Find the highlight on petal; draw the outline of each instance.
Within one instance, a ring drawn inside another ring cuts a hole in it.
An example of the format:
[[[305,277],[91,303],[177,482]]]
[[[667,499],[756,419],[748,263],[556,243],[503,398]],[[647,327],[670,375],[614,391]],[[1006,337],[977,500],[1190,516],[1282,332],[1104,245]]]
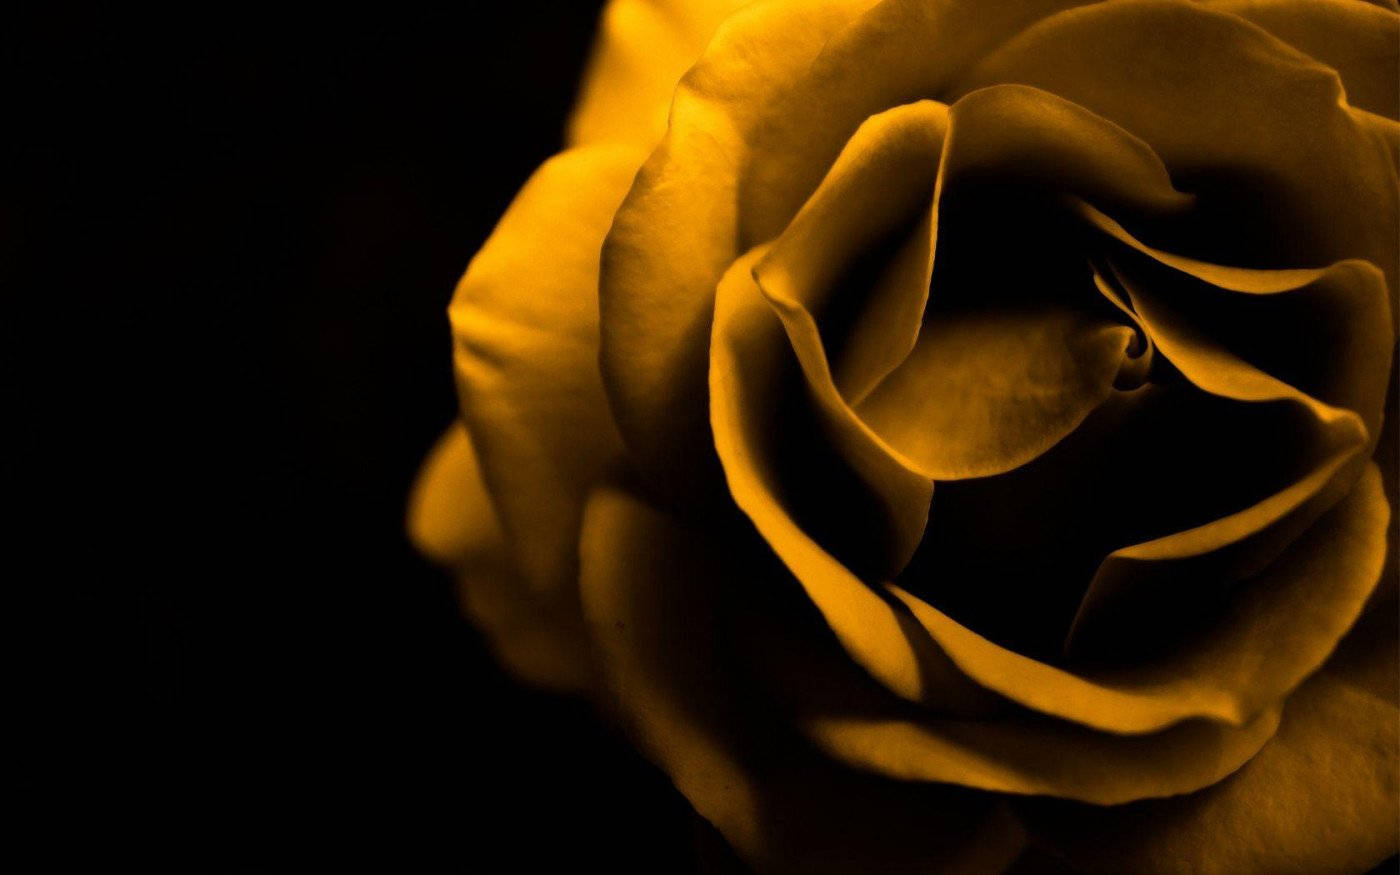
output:
[[[642,750],[665,770],[699,813],[716,826],[744,860],[762,872],[821,873],[908,871],[986,872],[1002,870],[1021,850],[1020,830],[995,797],[962,788],[894,781],[846,768],[810,748],[777,719],[747,676],[748,668],[731,649],[730,624],[747,592],[773,584],[725,562],[726,552],[625,492],[602,489],[588,504],[582,544],[582,587],[590,628],[600,645],[609,694]]]
[[[738,166],[752,124],[778,83],[797,80],[831,33],[870,0],[822,0],[818,2],[770,1],[748,5],[721,23],[700,61],[682,78],[674,97],[667,136],[644,164],[617,215],[604,248],[601,280],[602,336],[601,365],[618,425],[633,459],[654,487],[689,500],[710,494],[718,473],[706,428],[706,354],[715,285],[740,252],[735,239]]]
[[[834,384],[841,396],[854,404],[906,357],[917,339],[932,272],[937,219],[935,185],[939,177],[949,108],[934,101],[921,101],[893,108],[868,118],[850,139],[820,186],[754,269],[764,293],[781,305],[779,313],[806,311],[835,362]],[[894,251],[885,264],[870,265],[869,277],[857,268],[868,254],[883,255],[885,247]]]
[[[1400,849],[1400,780],[1394,765],[1400,757],[1400,714],[1395,669],[1399,657],[1394,601],[1372,613],[1350,634],[1332,660],[1289,698],[1277,735],[1237,773],[1216,785],[1188,795],[1104,809],[1047,800],[1028,800],[1016,806],[1042,841],[1077,868],[1092,872],[1364,872]]]
[[[941,313],[926,321],[912,354],[857,407],[860,417],[879,435],[915,462],[920,473],[938,481],[987,476],[1014,468],[1039,455],[1075,428],[1112,390],[1135,334],[1130,328],[1053,306],[1042,312]]]
[[[543,597],[532,592],[514,571],[491,500],[483,483],[477,457],[464,426],[459,422],[450,427],[434,446],[411,493],[408,512],[409,534],[420,551],[454,571],[463,612],[486,638],[497,659],[507,671],[529,684],[561,692],[589,692],[594,686],[591,647],[584,636],[577,599]]]
[[[455,340],[454,358],[464,418],[480,456],[485,484],[495,500],[503,529],[521,574],[538,592],[570,591],[575,587],[577,531],[585,495],[600,471],[622,453],[597,370],[597,283],[599,250],[610,221],[637,164],[637,152],[627,147],[597,146],[567,151],[545,163],[522,189],[464,275],[449,309]]]
[[[663,137],[672,94],[682,75],[700,55],[716,27],[747,0],[611,0],[602,12],[597,39],[583,79],[580,95],[569,124],[568,144],[574,146],[607,141],[629,143],[649,149]]]

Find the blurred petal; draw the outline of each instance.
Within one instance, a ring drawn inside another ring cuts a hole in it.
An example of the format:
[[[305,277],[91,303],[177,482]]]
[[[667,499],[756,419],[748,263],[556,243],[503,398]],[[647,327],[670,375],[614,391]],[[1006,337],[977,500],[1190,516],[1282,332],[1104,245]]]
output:
[[[683,73],[697,60],[718,23],[748,0],[611,0],[602,13],[597,40],[584,77],[579,99],[569,123],[568,145],[582,145],[604,141],[627,142],[643,148],[651,148],[664,134],[672,94]]]
[[[572,591],[576,585],[576,543],[584,498],[594,479],[621,451],[597,370],[597,282],[599,249],[616,206],[622,198],[637,162],[637,153],[630,148],[598,146],[572,150],[547,161],[525,185],[463,277],[449,310],[455,337],[455,363],[464,416],[480,456],[485,483],[494,500],[518,569],[533,589],[542,592]]]
[[[416,548],[439,564],[453,566],[498,548],[501,536],[495,512],[481,479],[477,458],[464,426],[458,420],[443,433],[425,459],[409,498],[407,520],[408,533]]]
[[[760,872],[989,872],[1002,870],[1020,851],[1019,829],[993,796],[956,788],[895,782],[849,770],[810,750],[774,719],[745,675],[746,667],[731,649],[730,621],[745,591],[774,584],[725,563],[727,552],[624,493],[603,491],[590,501],[581,549],[584,599],[591,629],[599,642],[610,692],[642,749],[664,769],[701,815],[713,823],[744,859]]]
[[[502,563],[482,562],[467,563],[458,573],[458,593],[465,615],[486,638],[495,657],[507,672],[527,684],[560,693],[592,694],[596,688],[593,646],[585,632],[578,604],[553,599],[530,592],[522,580]]]
[[[1347,0],[1207,0],[1205,6],[1239,16],[1259,26],[1284,42],[1337,71],[1345,88],[1348,104],[1394,119],[1400,118],[1400,15],[1375,5]]]
[[[1238,773],[1214,786],[1190,795],[1111,808],[1093,808],[1049,801],[1021,804],[1035,831],[1076,865],[1094,872],[1261,872],[1282,873],[1363,872],[1400,849],[1400,780],[1395,765],[1400,756],[1400,713],[1395,669],[1398,653],[1394,602],[1386,610],[1374,612],[1349,636],[1331,662],[1288,699],[1281,726],[1271,742]]]
[[[408,517],[410,534],[418,550],[455,571],[463,611],[486,638],[502,667],[526,683],[565,692],[584,692],[594,687],[591,648],[584,636],[577,601],[551,599],[532,594],[512,569],[496,516],[482,481],[477,458],[464,427],[459,422],[448,429],[431,452],[410,497]]]

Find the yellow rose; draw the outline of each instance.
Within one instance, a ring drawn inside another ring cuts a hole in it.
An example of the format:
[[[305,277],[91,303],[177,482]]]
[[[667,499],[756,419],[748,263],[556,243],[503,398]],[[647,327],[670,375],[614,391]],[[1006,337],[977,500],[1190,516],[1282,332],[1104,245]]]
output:
[[[1108,872],[1362,872],[1400,844],[1393,426],[1400,136],[1397,11],[1357,0],[1174,0],[967,2],[960,0],[613,0],[562,152],[538,169],[469,267],[450,308],[463,418],[427,460],[409,515],[420,548],[459,571],[465,604],[508,666],[528,681],[594,695],[750,865],[763,872],[999,871],[1018,860]]]

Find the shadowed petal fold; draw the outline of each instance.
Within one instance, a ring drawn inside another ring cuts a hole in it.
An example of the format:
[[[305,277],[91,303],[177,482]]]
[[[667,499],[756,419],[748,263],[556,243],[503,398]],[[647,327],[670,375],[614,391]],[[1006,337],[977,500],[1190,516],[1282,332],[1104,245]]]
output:
[[[1020,828],[993,796],[959,788],[894,781],[849,769],[813,750],[778,721],[748,677],[748,668],[733,650],[732,624],[745,591],[772,584],[726,563],[725,552],[627,493],[602,489],[589,503],[582,544],[582,587],[589,624],[600,645],[609,695],[643,751],[663,768],[700,814],[713,823],[745,860],[761,872],[821,873],[934,871],[976,873],[1002,870],[1020,852]]]

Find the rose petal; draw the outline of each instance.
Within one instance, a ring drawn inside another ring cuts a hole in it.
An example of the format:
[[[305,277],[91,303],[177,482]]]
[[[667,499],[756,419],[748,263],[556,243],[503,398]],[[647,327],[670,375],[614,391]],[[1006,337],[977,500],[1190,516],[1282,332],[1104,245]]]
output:
[[[739,259],[720,282],[716,301],[711,373],[713,405],[719,385],[743,382],[742,399],[731,395],[724,400],[740,404],[731,411],[741,419],[744,432],[753,439],[754,459],[766,481],[789,499],[783,502],[811,532],[822,532],[828,549],[837,549],[850,567],[869,568],[875,573],[892,573],[908,561],[923,534],[933,482],[911,467],[862,422],[836,391],[811,317],[797,305],[765,297],[754,274],[766,251],[761,247]],[[799,363],[807,389],[788,377]],[[736,472],[724,466],[733,491]],[[723,345],[723,353],[714,355],[713,345]]]
[[[1133,332],[1108,320],[1078,317],[1072,310],[943,313],[920,321],[932,268],[931,249],[942,187],[982,174],[1032,185],[1037,179],[1109,203],[1153,211],[1179,209],[1191,200],[1173,189],[1161,163],[1144,144],[1121,129],[1051,95],[1021,86],[995,86],[965,97],[950,110],[932,101],[910,104],[870,117],[847,143],[821,185],[755,269],[756,277],[784,323],[815,394],[834,394],[859,401],[883,378],[880,388],[857,409],[860,416],[911,467],[927,478],[948,479],[999,473],[1035,457],[1074,428],[1112,390]],[[906,227],[931,188],[934,214],[918,225],[874,282],[850,281],[851,265],[881,240]],[[934,298],[955,297],[946,270]],[[835,343],[839,371],[831,375],[825,345]],[[1030,284],[1045,286],[1049,269],[1040,269]],[[951,256],[966,260],[961,239]],[[978,291],[977,307],[992,296]]]
[[[728,296],[723,285],[719,299],[712,398],[716,440],[736,501],[796,577],[853,658],[890,689],[908,699],[939,705],[952,678],[961,672],[981,684],[1029,707],[1112,732],[1150,732],[1192,717],[1206,716],[1230,722],[1246,722],[1258,706],[1239,685],[1264,681],[1257,673],[1234,674],[1240,665],[1253,657],[1222,646],[1212,650],[1221,660],[1214,673],[1204,670],[1197,685],[1189,674],[1177,684],[1163,684],[1162,676],[1183,673],[1178,662],[1109,677],[1078,676],[1020,655],[984,639],[895,586],[887,590],[908,602],[922,628],[908,626],[907,618],[812,540],[783,508],[771,468],[761,460],[762,439],[742,411],[760,399],[749,373],[742,333],[729,334],[724,330]],[[1338,635],[1347,616],[1347,599],[1375,580],[1358,569],[1354,578],[1347,563],[1334,561],[1329,564],[1348,578],[1334,593],[1339,601],[1331,623],[1318,623],[1312,647],[1301,646],[1288,658],[1280,659],[1272,689],[1287,689],[1312,656],[1329,648],[1327,634]],[[1248,626],[1218,632],[1226,645],[1237,635],[1243,640],[1252,635]],[[1364,561],[1370,555],[1362,550],[1347,557]],[[1355,535],[1347,535],[1347,545],[1356,547]],[[1370,529],[1359,522],[1361,537]]]
[[[495,512],[481,479],[476,455],[463,424],[459,421],[448,428],[433,446],[423,464],[410,494],[408,503],[407,524],[409,536],[418,550],[442,565],[453,566],[496,548],[502,538]]]
[[[578,102],[569,121],[568,144],[574,146],[607,141],[630,143],[649,150],[664,134],[672,94],[683,73],[697,60],[716,27],[746,0],[611,0],[602,12],[597,40],[584,74]]]
[[[1328,404],[1348,409],[1360,415],[1372,443],[1378,435],[1388,374],[1382,363],[1394,346],[1393,318],[1383,275],[1373,264],[1358,260],[1343,261],[1322,269],[1269,271],[1215,265],[1167,253],[1143,243],[1097,209],[1082,203],[1079,207],[1088,220],[1131,251],[1130,258],[1111,259],[1130,274],[1124,290],[1133,299],[1150,332],[1166,336],[1184,359],[1176,363],[1190,379],[1194,374],[1230,397],[1238,397],[1221,382],[1232,372],[1218,356],[1197,363],[1193,357],[1210,354],[1189,342],[1186,335],[1199,335],[1273,377]],[[1232,383],[1255,381],[1241,374]]]
[[[778,83],[797,80],[830,34],[867,0],[824,0],[820,2],[755,2],[724,20],[702,57],[683,79],[675,93],[667,136],[642,168],[618,213],[604,249],[601,281],[602,335],[601,365],[618,423],[633,458],[655,488],[692,502],[711,494],[717,473],[705,420],[707,346],[716,283],[741,252],[735,241],[738,164],[749,128]]]
[[[801,76],[789,77],[783,90],[764,111],[748,140],[740,196],[739,244],[751,247],[776,235],[813,191],[845,142],[867,116],[922,96],[948,101],[948,86],[982,56],[1043,16],[1077,4],[1083,0],[1044,0],[993,4],[964,0],[882,0],[833,35]],[[870,75],[871,58],[879,58],[879,75]]]
[[[455,570],[463,611],[484,635],[501,665],[523,682],[562,692],[586,692],[594,687],[591,648],[584,636],[577,600],[548,598],[532,594],[511,568],[500,527],[482,479],[476,456],[464,427],[459,422],[447,430],[431,452],[411,493],[408,515],[409,534],[420,551]]]
[[[1257,751],[1277,725],[1278,709],[1263,712],[1241,730],[1196,720],[1150,735],[1127,736],[1104,733],[1030,713],[994,696],[947,698],[937,710],[914,707],[893,698],[852,665],[825,628],[805,622],[802,611],[771,597],[750,598],[734,640],[742,642],[744,663],[753,665],[764,681],[761,697],[779,708],[826,752],[855,767],[898,780],[949,783],[1015,794],[1038,793],[1110,803],[1193,790],[1219,779]]]
[[[1400,190],[1400,182],[1396,181],[1395,173],[1400,164],[1400,122],[1365,110],[1354,109],[1353,114],[1360,127],[1385,149],[1391,158],[1392,189]]]
[[[799,607],[770,596],[749,598],[735,639],[743,643],[743,660],[764,678],[763,699],[780,707],[825,751],[853,766],[900,780],[943,782],[1015,794],[1040,793],[1110,803],[1190,791],[1220,779],[1258,750],[1277,725],[1278,709],[1262,712],[1240,730],[1196,720],[1150,735],[1128,736],[1109,734],[1033,714],[996,697],[946,699],[936,711],[907,705],[880,688],[852,665],[826,629],[807,620]]]
[[[1191,792],[1210,785],[1237,769],[1266,744],[1278,723],[1278,711],[1264,712],[1237,730],[1203,721],[1180,724],[1152,735],[1115,735],[1049,721],[1027,725],[1009,721],[883,719],[864,717],[836,717],[811,720],[805,728],[819,745],[845,762],[900,780],[942,782],[1006,793],[1044,795],[1108,805]]]
[[[993,85],[965,94],[951,105],[945,175],[1040,187],[1074,194],[1105,209],[1128,210],[1135,214],[1178,214],[1194,202],[1188,194],[1176,190],[1162,160],[1145,141],[1109,120],[1055,94],[1020,84]]]
[[[987,476],[1015,468],[1043,453],[1080,424],[1110,394],[1135,333],[1129,328],[1053,306],[1041,312],[983,313],[940,313],[927,321],[911,356],[876,388],[857,410],[872,430],[914,462],[917,471],[935,480],[948,480]]]
[[[578,605],[532,593],[518,575],[509,570],[507,563],[472,562],[462,567],[457,577],[457,590],[464,614],[485,637],[495,658],[506,671],[524,683],[557,693],[592,695],[597,687],[592,644],[583,627]]]
[[[746,861],[762,872],[942,871],[971,872],[1001,871],[1020,851],[1019,830],[990,795],[954,788],[893,782],[846,769],[811,751],[777,722],[756,695],[730,649],[729,623],[743,590],[772,582],[746,579],[744,572],[724,563],[725,551],[622,492],[601,491],[589,502],[582,545],[582,585],[590,626],[600,644],[610,692],[643,751],[665,769],[700,814],[712,822]]]
[[[746,264],[741,263],[719,283],[709,372],[711,420],[715,444],[732,497],[772,548],[794,574],[855,659],[890,688],[907,698],[920,699],[926,688],[922,658],[902,632],[897,612],[803,531],[777,498],[782,488],[768,446],[770,435],[762,411],[773,402],[783,356],[792,356],[779,321],[759,297]],[[857,420],[848,435],[862,437],[876,450],[863,457],[872,463],[880,461],[878,438],[861,432]],[[854,531],[867,532],[872,528],[869,518]],[[852,446],[845,457],[863,458]],[[928,654],[935,663],[940,657],[936,652]]]
[[[953,90],[959,95],[990,84],[1020,82],[1055,93],[1119,124],[1148,143],[1160,155],[1180,188],[1197,194],[1199,209],[1171,226],[1183,241],[1167,248],[1215,261],[1283,266],[1316,266],[1359,256],[1382,267],[1393,289],[1400,260],[1391,159],[1347,109],[1338,75],[1238,17],[1171,0],[1138,0],[1081,7],[1043,19],[986,57]],[[1359,204],[1378,204],[1380,209],[1358,209]]]
[[[1345,88],[1348,103],[1393,119],[1400,118],[1400,16],[1378,6],[1346,0],[1208,0],[1202,5],[1239,16],[1261,27],[1287,44],[1336,70]]]
[[[1204,313],[1192,301],[1206,292],[1155,272],[1146,286],[1119,276],[1162,353],[1192,382],[1212,393],[1247,402],[1280,401],[1296,404],[1309,412],[1317,444],[1309,473],[1255,505],[1191,529],[1116,550],[1101,566],[1083,600],[1072,634],[1072,652],[1112,651],[1139,629],[1158,626],[1165,607],[1217,590],[1220,584],[1263,567],[1301,530],[1349,487],[1375,440],[1387,375],[1384,364],[1393,345],[1387,298],[1378,270],[1363,262],[1345,262],[1325,270],[1274,272],[1220,267],[1167,256],[1137,244],[1136,251],[1153,256],[1132,268],[1139,274],[1164,258],[1188,276],[1212,279],[1218,288]],[[1236,348],[1301,382],[1361,410],[1369,424],[1350,409],[1331,406],[1239,358]],[[1304,331],[1310,349],[1322,358],[1349,363],[1330,376],[1308,377],[1315,364],[1290,365],[1298,357],[1297,346],[1284,339]],[[1091,208],[1094,221],[1124,242],[1137,242]],[[1174,282],[1177,288],[1170,297],[1150,291]],[[1308,316],[1285,308],[1310,306],[1317,311]],[[1175,308],[1197,315],[1192,325]],[[1238,318],[1232,323],[1231,300]]]
[[[1400,848],[1400,791],[1395,765],[1400,756],[1400,711],[1397,707],[1395,665],[1400,658],[1393,602],[1353,632],[1330,663],[1289,698],[1281,725],[1273,740],[1238,773],[1215,786],[1190,795],[1105,809],[1050,802],[1027,802],[1020,805],[1036,832],[1077,866],[1101,872],[1361,872],[1377,864]]]
[[[599,249],[614,209],[624,193],[640,156],[627,147],[599,146],[572,150],[547,161],[526,184],[465,273],[449,310],[455,337],[455,364],[464,416],[481,458],[484,478],[522,575],[539,592],[571,590],[576,586],[576,543],[584,496],[600,470],[621,452],[597,370],[597,280]]]
[[[1379,578],[1384,557],[1389,508],[1373,465],[1350,495],[1323,517],[1261,574],[1241,585],[1218,619],[1206,622],[1203,630],[1182,629],[1175,652],[1145,665],[1070,672],[995,645],[898,587],[891,588],[956,665],[984,686],[1038,711],[1114,732],[1150,732],[1191,718],[1207,718],[1235,726],[1246,726],[1323,662],[1359,613]]]
[[[820,186],[754,270],[765,294],[779,305],[779,314],[790,313],[788,331],[797,331],[796,319],[820,328],[816,351],[825,359],[824,347],[831,347],[838,366],[833,378],[838,392],[854,404],[906,357],[916,341],[932,275],[937,212],[935,191],[948,121],[948,107],[929,100],[892,108],[867,119],[848,142]],[[891,237],[895,253],[888,263],[874,266],[873,280],[852,269]]]
[[[1065,439],[1025,465],[996,476],[938,483],[925,539],[895,582],[971,629],[1005,647],[1054,664],[1063,664],[1065,638],[1087,587],[1104,558],[1117,549],[1192,528],[1250,507],[1307,474],[1316,448],[1307,436],[1308,417],[1295,406],[1281,403],[1247,405],[1205,393],[1182,380],[1149,383],[1129,391],[1116,391]],[[1111,656],[1114,662],[1137,658],[1178,638],[1228,587],[1218,584],[1198,601],[1182,600],[1162,606],[1159,622]]]

